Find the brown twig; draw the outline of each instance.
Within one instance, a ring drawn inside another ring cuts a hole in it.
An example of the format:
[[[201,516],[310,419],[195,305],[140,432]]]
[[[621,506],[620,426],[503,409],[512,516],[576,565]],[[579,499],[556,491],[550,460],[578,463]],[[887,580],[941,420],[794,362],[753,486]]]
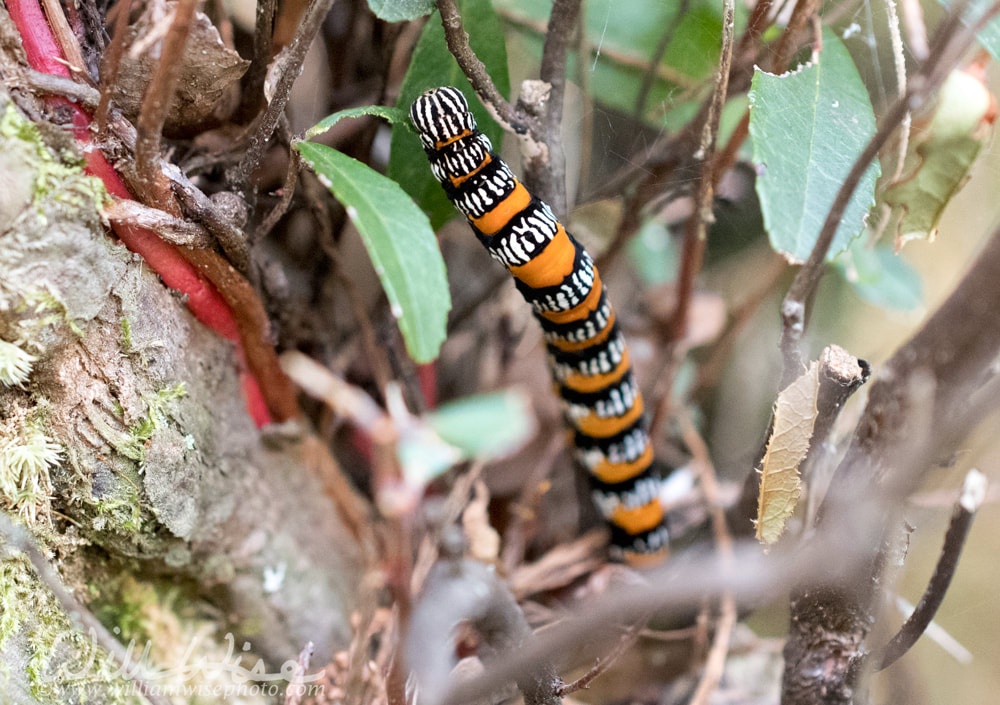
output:
[[[889,667],[912,647],[929,626],[942,602],[953,578],[969,531],[975,515],[985,498],[988,484],[985,475],[974,469],[967,474],[961,495],[955,506],[937,565],[924,593],[912,613],[897,633],[874,659],[876,671]]]
[[[566,74],[566,57],[569,43],[575,30],[580,10],[581,0],[555,0],[552,7],[540,66],[540,80],[548,84],[548,95],[540,125],[543,138],[547,148],[544,153],[534,153],[525,161],[524,168],[526,182],[535,193],[553,209],[558,218],[563,219],[567,214],[567,204],[565,162],[562,145],[561,133]]]
[[[121,65],[121,60],[125,50],[125,40],[132,7],[132,0],[125,0],[119,3],[115,28],[101,67],[100,86],[100,99],[94,114],[95,128],[98,134],[103,134],[111,101],[116,85]]]
[[[250,65],[244,78],[244,87],[241,96],[241,103],[236,114],[245,120],[257,113],[264,100],[264,85],[273,47],[273,29],[278,0],[261,0],[256,6],[253,52]]]
[[[886,557],[883,547],[893,544],[899,526],[894,518],[904,498],[916,488],[937,459],[953,453],[956,443],[997,404],[995,397],[986,404],[977,403],[975,393],[989,377],[996,378],[992,368],[1000,342],[1000,292],[995,285],[1000,273],[1000,231],[996,231],[956,289],[923,326],[884,366],[869,393],[869,401],[850,446],[833,479],[820,511],[817,533],[835,530],[854,535],[849,540],[868,554],[860,557],[860,573],[842,572],[836,563],[819,566],[811,579],[796,590],[792,608],[791,632],[786,645],[784,690],[791,705],[806,705],[851,702],[861,685],[867,653],[865,642],[877,609]],[[856,526],[852,518],[852,506],[880,498],[881,515],[873,518],[870,526]]]
[[[296,30],[294,37],[285,51],[279,56],[273,95],[250,138],[246,151],[238,164],[229,175],[230,182],[242,190],[247,186],[252,175],[259,165],[265,149],[283,113],[291,92],[292,85],[299,75],[307,52],[335,0],[313,0]]]
[[[153,690],[142,675],[145,669],[143,664],[133,661],[131,654],[93,615],[90,611],[67,590],[59,576],[25,528],[16,524],[4,513],[0,511],[0,532],[7,549],[21,552],[28,558],[41,582],[54,596],[70,619],[75,619],[99,646],[106,651],[122,673],[126,674],[136,686],[137,692],[153,705],[171,705],[169,698],[162,697]]]
[[[97,90],[87,84],[78,82],[69,78],[43,73],[25,67],[20,72],[19,76],[13,77],[9,84],[12,88],[17,82],[22,82],[32,90],[38,93],[63,96],[86,108],[91,109],[96,106],[100,96]]]
[[[589,688],[590,684],[606,671],[625,653],[629,650],[642,634],[645,625],[651,615],[649,614],[632,624],[622,635],[610,652],[596,662],[594,666],[583,676],[569,684],[564,684],[557,689],[557,696],[564,697],[580,690]]]
[[[54,37],[66,58],[71,75],[89,80],[86,67],[79,44],[73,31],[58,0],[40,0]]]
[[[249,370],[258,382],[268,409],[275,422],[280,423],[298,417],[299,413],[295,391],[279,365],[270,334],[270,322],[260,300],[251,285],[223,257],[213,250],[178,248],[178,252],[214,285],[232,312]]]
[[[728,527],[725,514],[721,503],[717,477],[706,445],[685,411],[681,409],[678,414],[683,437],[697,467],[702,489],[712,522],[713,534],[717,550],[723,559],[731,559],[733,552],[733,539]],[[730,639],[737,615],[735,601],[731,592],[723,592],[720,601],[720,616],[716,624],[715,632],[702,677],[691,700],[691,705],[705,705],[713,691],[717,688],[723,673]]]
[[[517,134],[530,136],[534,141],[539,141],[539,130],[532,120],[509,103],[499,92],[484,66],[470,46],[468,35],[464,30],[460,13],[454,0],[436,0],[449,50],[454,57],[475,91],[494,118],[507,129]]]
[[[243,230],[234,223],[232,218],[221,210],[219,206],[190,181],[178,168],[171,164],[164,164],[164,169],[170,181],[173,191],[186,215],[201,224],[214,236],[232,264],[244,277],[249,275],[250,268],[250,254],[246,236]],[[232,198],[240,198],[233,193]]]
[[[688,220],[685,231],[682,260],[677,285],[677,302],[670,326],[671,341],[676,342],[684,336],[694,287],[694,280],[701,267],[707,235],[707,226],[714,221],[713,206],[714,185],[718,176],[713,170],[720,115],[727,96],[735,33],[735,13],[733,0],[727,0],[724,4],[722,46],[716,81],[709,107],[707,118],[704,124],[697,156],[702,160],[694,211]]]
[[[644,114],[649,93],[653,86],[658,75],[657,69],[672,41],[676,31],[689,9],[690,0],[680,0],[676,11],[664,31],[643,75],[643,79],[638,92],[633,113],[634,117],[641,120]]]
[[[142,200],[175,216],[180,216],[181,212],[171,193],[169,181],[161,168],[161,141],[163,128],[181,70],[183,54],[191,28],[198,0],[178,0],[173,20],[163,40],[158,64],[144,95],[137,122],[136,159],[137,179],[135,185],[141,189]]]
[[[267,236],[288,210],[295,192],[298,179],[298,172],[301,165],[301,157],[299,151],[293,149],[291,152],[284,182],[282,188],[280,201],[269,211],[253,234],[253,242],[260,242]]]

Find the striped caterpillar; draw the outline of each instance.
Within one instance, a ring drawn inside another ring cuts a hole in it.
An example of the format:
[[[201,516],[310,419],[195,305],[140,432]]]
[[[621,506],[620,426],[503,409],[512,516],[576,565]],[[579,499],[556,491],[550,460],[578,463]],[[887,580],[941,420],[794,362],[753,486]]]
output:
[[[493,257],[507,268],[543,329],[552,374],[572,436],[576,460],[588,471],[593,499],[611,527],[613,550],[632,564],[646,562],[668,552],[668,534],[659,495],[660,481],[656,473],[642,398],[629,362],[629,352],[591,255],[565,230],[545,203],[531,195],[492,148],[489,138],[478,131],[464,95],[454,87],[443,87],[425,92],[412,103],[410,114],[435,176],[455,206],[465,215],[477,237]]]

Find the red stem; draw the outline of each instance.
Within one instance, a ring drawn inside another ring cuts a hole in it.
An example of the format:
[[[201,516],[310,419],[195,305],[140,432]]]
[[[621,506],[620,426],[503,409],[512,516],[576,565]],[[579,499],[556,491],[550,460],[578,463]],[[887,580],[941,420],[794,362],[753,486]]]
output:
[[[245,371],[245,356],[234,314],[215,287],[198,274],[194,267],[180,254],[175,246],[162,240],[152,230],[116,223],[112,226],[116,234],[129,250],[138,253],[161,278],[166,285],[185,294],[188,308],[199,321],[236,345],[242,368],[241,381],[248,410],[258,427],[270,423],[273,418],[257,379]],[[58,60],[63,57],[37,0],[6,0],[6,6],[21,36],[28,62],[36,71],[69,78],[68,68]],[[91,117],[77,105],[62,97],[50,97],[49,102],[52,107],[66,107],[70,109],[77,143],[86,160],[86,171],[102,180],[109,193],[123,199],[133,199],[114,169],[91,140],[90,126]]]

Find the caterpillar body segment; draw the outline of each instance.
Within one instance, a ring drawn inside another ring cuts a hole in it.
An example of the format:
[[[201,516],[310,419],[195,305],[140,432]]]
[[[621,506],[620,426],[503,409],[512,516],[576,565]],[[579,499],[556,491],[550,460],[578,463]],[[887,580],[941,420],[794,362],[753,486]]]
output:
[[[593,499],[611,526],[613,544],[629,563],[642,564],[656,560],[667,552],[669,536],[659,496],[660,480],[656,473],[642,397],[632,372],[628,351],[597,268],[584,248],[570,235],[545,203],[532,196],[493,149],[488,138],[478,131],[464,95],[453,87],[444,87],[424,92],[411,106],[410,115],[429,159],[432,172],[493,258],[506,267],[543,328],[552,375],[573,440],[576,460],[589,474]]]

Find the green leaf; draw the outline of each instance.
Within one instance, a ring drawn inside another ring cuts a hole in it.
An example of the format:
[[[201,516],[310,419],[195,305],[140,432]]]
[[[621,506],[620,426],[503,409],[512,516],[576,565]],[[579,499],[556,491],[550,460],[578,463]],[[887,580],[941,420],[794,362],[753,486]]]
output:
[[[753,140],[753,159],[758,168],[756,186],[767,230],[773,247],[793,262],[804,262],[812,250],[834,198],[848,172],[875,132],[875,119],[866,89],[844,45],[830,31],[824,31],[822,51],[818,59],[782,76],[755,71],[750,96],[750,134]],[[875,183],[881,172],[876,159],[863,176],[848,205],[827,255],[829,260],[844,250],[863,229],[866,215],[873,204]]]
[[[447,316],[451,305],[444,264],[433,232],[426,217],[394,182],[354,159],[323,145],[299,141],[295,146],[305,160],[344,207],[360,234],[385,291],[412,359],[422,363],[434,360],[445,337]]]
[[[866,247],[860,238],[854,242],[849,249],[834,260],[834,265],[847,282],[851,284],[860,297],[872,304],[882,308],[903,311],[914,310],[923,303],[922,284],[919,274],[901,257],[895,254],[890,246],[878,245],[873,248]]]
[[[382,20],[389,22],[410,21],[428,15],[434,8],[434,0],[368,0],[368,4],[373,13]]]
[[[428,89],[448,85],[461,89],[467,98],[480,130],[486,134],[498,150],[503,136],[502,130],[484,109],[458,65],[447,48],[439,14],[434,13],[427,22],[415,49],[409,67],[401,85],[397,107],[407,111],[415,98]],[[412,132],[395,125],[393,129],[388,175],[399,183],[429,216],[433,229],[438,228],[459,214],[446,197],[440,185],[432,176],[425,155],[417,137]],[[506,50],[503,34],[497,30],[499,22],[490,2],[480,0],[465,0],[457,3],[462,13],[464,29],[470,35],[470,44],[484,65],[500,93],[506,96],[510,93]]]
[[[393,125],[401,125],[411,129],[408,117],[408,112],[399,108],[393,107],[373,105],[374,106],[362,106],[339,111],[325,118],[305,132],[305,138],[310,139],[331,129],[336,123],[345,118],[354,118],[371,115],[383,118]]]
[[[530,438],[535,428],[534,418],[528,398],[524,393],[514,390],[499,392],[469,397],[443,405],[436,410],[425,415],[424,419],[443,440],[460,449],[469,457],[488,459],[511,454],[517,450]]]

